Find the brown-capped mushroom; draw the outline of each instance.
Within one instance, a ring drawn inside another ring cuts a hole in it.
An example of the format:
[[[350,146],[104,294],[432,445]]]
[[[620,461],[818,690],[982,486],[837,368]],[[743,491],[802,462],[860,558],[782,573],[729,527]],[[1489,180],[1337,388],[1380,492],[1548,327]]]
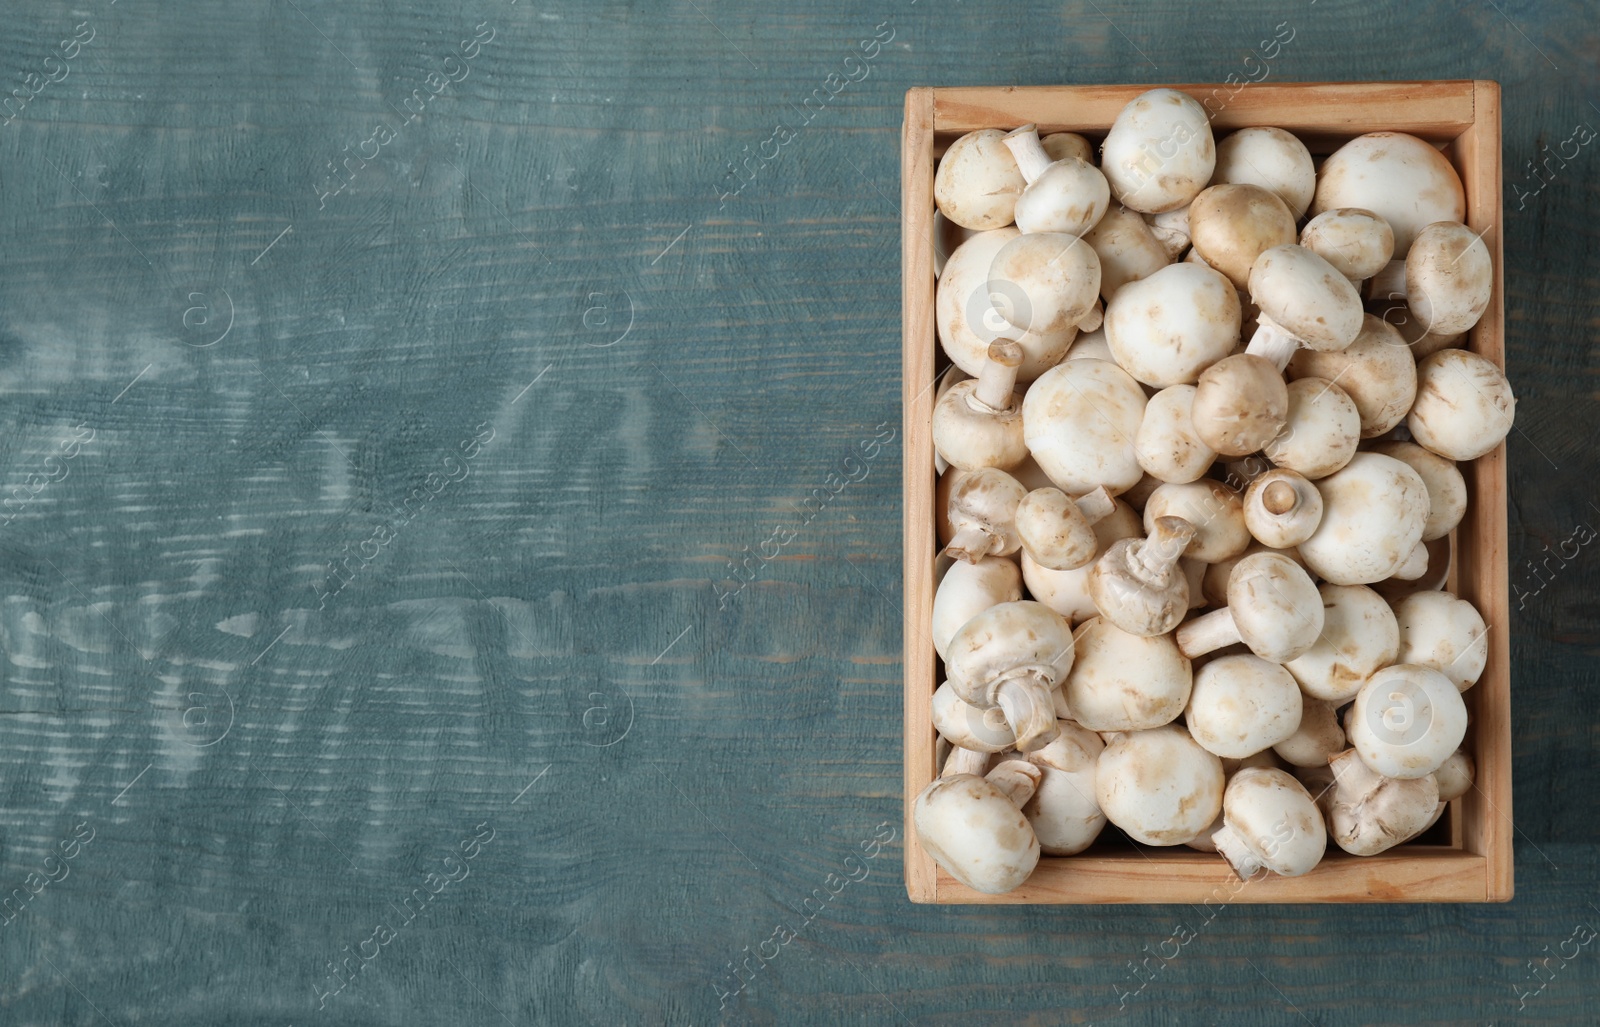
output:
[[[1252,266],[1260,255],[1275,247],[1295,243],[1295,217],[1277,195],[1257,185],[1238,183],[1211,186],[1201,192],[1188,207],[1188,220],[1191,245],[1207,265],[1226,276],[1236,290],[1248,289]]]
[[[1288,415],[1288,389],[1278,367],[1260,356],[1243,353],[1225,357],[1210,366],[1200,375],[1192,408],[1195,432],[1211,449],[1223,456],[1242,456],[1259,451],[1283,431]]]

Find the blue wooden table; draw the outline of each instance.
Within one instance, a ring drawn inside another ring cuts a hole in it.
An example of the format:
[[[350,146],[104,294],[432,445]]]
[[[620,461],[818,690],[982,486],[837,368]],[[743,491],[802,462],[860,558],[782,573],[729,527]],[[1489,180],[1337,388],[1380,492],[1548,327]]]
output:
[[[0,1023],[9,1024],[1102,1024],[1593,1023],[1600,975],[1600,822],[1593,816],[1600,634],[1598,523],[1593,295],[1600,286],[1599,151],[1600,98],[1594,4],[1131,3],[621,3],[143,0],[8,1],[0,25],[0,233],[0,572],[5,691],[0,713]],[[900,564],[898,132],[904,90],[921,84],[1223,81],[1285,24],[1294,39],[1269,66],[1272,79],[1495,78],[1505,87],[1507,363],[1521,403],[1511,455],[1518,897],[1490,907],[928,908],[907,903],[900,864]]]

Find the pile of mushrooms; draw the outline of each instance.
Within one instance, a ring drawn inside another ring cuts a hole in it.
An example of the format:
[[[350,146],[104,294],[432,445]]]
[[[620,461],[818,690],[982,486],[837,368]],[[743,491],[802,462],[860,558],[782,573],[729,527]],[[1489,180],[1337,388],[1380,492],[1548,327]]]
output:
[[[924,849],[957,881],[986,894],[1021,888],[1042,858],[1084,853],[1109,829],[1142,846],[1185,846],[1222,857],[1239,876],[1312,874],[1331,844],[1354,856],[1375,855],[1419,837],[1473,784],[1466,694],[1488,664],[1487,625],[1470,602],[1447,591],[1454,529],[1468,513],[1467,479],[1457,465],[1497,450],[1511,427],[1516,401],[1500,367],[1465,348],[1498,287],[1491,249],[1466,224],[1462,180],[1437,146],[1400,132],[1370,132],[1317,159],[1291,132],[1260,125],[1214,140],[1208,112],[1186,92],[1156,88],[1128,103],[1096,149],[1079,134],[987,129],[956,139],[937,168],[933,197],[943,222],[935,324],[950,370],[940,384],[931,430],[938,457],[939,574],[929,634],[941,662],[933,707],[941,773],[916,799],[912,818]]]

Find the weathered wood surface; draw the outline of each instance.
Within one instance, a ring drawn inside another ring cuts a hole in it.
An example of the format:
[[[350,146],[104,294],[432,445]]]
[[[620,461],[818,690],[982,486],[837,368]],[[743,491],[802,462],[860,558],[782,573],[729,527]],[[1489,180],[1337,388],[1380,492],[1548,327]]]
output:
[[[1591,1023],[1600,963],[1586,929],[1600,921],[1600,828],[1592,815],[1599,624],[1594,369],[1597,145],[1561,144],[1599,121],[1593,8],[1578,4],[1032,4],[738,5],[261,3],[9,3],[0,26],[0,73],[30,101],[0,131],[0,461],[5,695],[0,710],[0,890],[28,897],[0,931],[0,1020],[7,1024],[1368,1023]],[[878,824],[900,824],[898,437],[898,147],[904,89],[917,84],[1216,81],[1261,67],[1249,48],[1286,22],[1296,35],[1268,68],[1274,80],[1494,77],[1505,86],[1507,360],[1521,403],[1510,447],[1518,897],[1498,907],[932,908],[907,903],[896,840],[868,860]],[[768,960],[741,990],[732,966],[763,949]],[[369,962],[340,993],[334,965]]]

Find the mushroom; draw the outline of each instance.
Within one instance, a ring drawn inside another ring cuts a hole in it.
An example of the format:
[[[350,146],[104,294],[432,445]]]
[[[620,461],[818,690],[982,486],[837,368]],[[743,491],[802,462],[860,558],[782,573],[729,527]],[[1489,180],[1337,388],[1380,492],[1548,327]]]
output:
[[[1101,263],[1101,295],[1108,304],[1127,283],[1145,278],[1171,263],[1172,258],[1169,251],[1139,214],[1125,207],[1112,207],[1106,211],[1097,225],[1084,235],[1084,239],[1095,251]]]
[[[1414,441],[1436,454],[1456,461],[1473,460],[1497,448],[1513,425],[1516,401],[1508,381],[1496,365],[1478,354],[1459,349],[1443,349],[1423,359],[1417,368],[1418,384],[1415,400],[1406,422]]]
[[[1015,736],[999,708],[979,709],[963,701],[950,682],[946,680],[934,693],[932,701],[932,722],[939,734],[959,749],[984,754],[1002,752],[1015,746]]]
[[[1324,799],[1329,831],[1335,842],[1345,851],[1358,856],[1376,855],[1415,836],[1430,824],[1438,805],[1438,787],[1432,775],[1406,780],[1391,779],[1372,771],[1352,749],[1337,755],[1329,762],[1336,782]]]
[[[1429,667],[1443,673],[1462,693],[1475,684],[1486,667],[1488,656],[1487,626],[1478,610],[1469,602],[1445,591],[1419,591],[1399,600],[1393,607],[1398,627],[1398,651],[1394,662]]]
[[[1372,278],[1389,264],[1394,252],[1394,238],[1392,230],[1385,220],[1371,211],[1358,208],[1336,208],[1322,212],[1308,222],[1300,235],[1300,245],[1319,255],[1354,284]]]
[[[1144,416],[1135,437],[1135,454],[1141,469],[1159,482],[1190,483],[1203,477],[1216,458],[1216,454],[1199,437],[1194,428],[1192,417],[1193,402],[1197,389],[1194,385],[1181,384],[1164,388],[1148,399]]]
[[[1295,380],[1313,377],[1336,383],[1355,404],[1360,418],[1362,439],[1369,439],[1385,434],[1405,419],[1417,393],[1418,372],[1415,360],[1398,331],[1391,325],[1374,315],[1364,315],[1360,335],[1342,351],[1317,351],[1302,349],[1295,353],[1287,368],[1289,377]]]
[[[1320,522],[1322,514],[1322,498],[1316,487],[1304,477],[1293,470],[1277,468],[1257,477],[1246,490],[1243,501],[1243,513],[1247,528],[1255,539],[1272,549],[1286,549],[1296,546],[1312,534]]]
[[[1459,222],[1439,222],[1426,226],[1417,236],[1402,262],[1392,262],[1370,282],[1370,296],[1386,299],[1404,299],[1424,331],[1434,337],[1462,333],[1473,327],[1487,309],[1492,293],[1494,274],[1491,256],[1480,235]]]
[[[1006,472],[993,468],[981,468],[964,474],[951,490],[948,502],[947,520],[955,533],[943,553],[972,564],[986,555],[1010,555],[1020,548],[1021,540],[1016,530],[1015,519],[1017,508],[1026,493],[1020,483]]]
[[[1131,101],[1119,113],[1104,140],[1101,166],[1113,194],[1124,206],[1141,213],[1155,213],[1186,206],[1206,185],[1214,171],[1216,152],[1207,112],[1195,99],[1179,91],[1162,88],[1148,91]]]
[[[1334,266],[1307,248],[1291,243],[1264,250],[1248,271],[1249,297],[1259,308],[1258,327],[1246,348],[1246,354],[1264,357],[1281,373],[1299,347],[1320,351],[1341,351],[1355,340],[1362,328],[1363,312],[1358,292]]]
[[[1107,341],[1103,323],[1101,327],[1091,332],[1079,332],[1065,359],[1082,359],[1091,358],[1114,361]]]
[[[960,698],[983,711],[999,706],[1016,737],[1016,747],[1024,753],[1042,747],[1056,736],[1053,692],[1060,684],[1073,662],[1073,642],[1069,624],[1042,603],[1024,600],[997,605],[979,614],[960,629],[949,644],[946,659],[946,673]]]
[[[1158,517],[1151,523],[1149,538],[1116,541],[1093,563],[1087,581],[1087,590],[1101,616],[1125,631],[1142,637],[1166,634],[1178,624],[1188,609],[1188,582],[1177,562],[1195,532],[1192,523],[1178,517]]]
[[[1023,348],[1024,360],[1017,370],[1018,381],[1031,381],[1061,361],[1075,338],[1076,329],[1070,326],[1052,333],[1019,332],[996,307],[996,300],[1007,310],[1027,305],[1020,290],[1012,286],[995,293],[990,290],[989,271],[999,250],[1020,235],[1016,228],[1009,227],[976,234],[953,251],[938,280],[935,298],[935,317],[938,337],[945,353],[967,376],[981,375],[991,342],[1009,338]]]
[[[1091,329],[1099,325],[1082,323],[1099,315],[1096,306],[1100,290],[1100,264],[1092,247],[1075,235],[1043,231],[1022,234],[1002,245],[991,264],[988,281],[990,294],[1010,300],[994,305],[1004,321],[1016,330],[1053,338],[1076,326]]]
[[[1434,591],[1446,588],[1452,569],[1452,540],[1450,535],[1422,543],[1426,552],[1427,566],[1425,572],[1419,577],[1407,580],[1397,576],[1374,584],[1372,588],[1392,604],[1409,595],[1422,591]]]
[[[987,773],[992,753],[974,750],[951,744],[941,735],[939,739],[949,747],[939,777],[944,778],[952,777],[959,774],[967,774],[981,776]]]
[[[1202,578],[1202,605],[1227,606],[1227,588],[1234,568],[1245,557],[1262,552],[1278,552],[1303,567],[1303,563],[1296,549],[1275,550],[1252,539],[1244,552],[1217,562],[1204,564],[1205,569]]]
[[[1315,644],[1323,627],[1324,615],[1317,589],[1305,571],[1294,561],[1276,552],[1261,552],[1238,561],[1228,581],[1228,607],[1214,610],[1182,624],[1176,631],[1177,648],[1190,659],[1241,641],[1260,658],[1280,664],[1303,654]]]
[[[1176,845],[1188,842],[1213,822],[1221,810],[1224,780],[1220,759],[1197,744],[1181,725],[1171,724],[1152,729],[1118,734],[1099,756],[1096,779],[1098,805],[1108,819],[1137,842],[1153,845]]]
[[[1434,668],[1413,664],[1396,664],[1373,673],[1357,695],[1345,726],[1351,744],[1369,769],[1393,779],[1411,779],[1431,775],[1461,745],[1469,719],[1463,699],[1452,681]]]
[[[1171,722],[1181,715],[1189,699],[1192,682],[1191,666],[1168,635],[1141,636],[1124,631],[1106,618],[1092,618],[1075,631],[1075,658],[1061,691],[1075,720],[1089,730],[1105,732],[1153,729]]]
[[[1335,208],[1355,207],[1371,211],[1384,219],[1392,228],[1395,253],[1406,253],[1423,227],[1437,221],[1461,221],[1465,212],[1465,198],[1459,175],[1438,149],[1421,139],[1399,132],[1376,132],[1354,138],[1327,157],[1320,170],[1310,211],[1314,216]]]
[[[1306,788],[1290,774],[1278,769],[1252,768],[1235,773],[1224,793],[1222,810],[1224,827],[1212,836],[1216,851],[1225,857],[1241,879],[1248,880],[1263,869],[1287,877],[1304,876],[1320,862],[1328,845],[1323,817]]]
[[[1072,570],[1058,571],[1040,566],[1023,550],[1021,554],[1022,575],[1030,595],[1074,623],[1098,615],[1087,588],[1087,582],[1093,563]],[[1097,541],[1096,557],[1102,555],[1111,544],[1121,539],[1138,537],[1143,531],[1138,517],[1125,503],[1119,501],[1113,514],[1093,525]]]
[[[1128,488],[1142,477],[1133,442],[1148,399],[1136,381],[1113,362],[1089,358],[1064,362],[1041,376],[1028,390],[1023,402],[1024,432],[1029,451],[1053,481],[1065,492],[1080,495],[1104,484],[1114,495]]]
[[[1215,169],[1211,180],[1213,184],[1231,183],[1255,185],[1273,193],[1296,220],[1304,215],[1315,193],[1316,175],[1312,157],[1303,143],[1289,132],[1273,127],[1249,127],[1240,129],[1217,141]]]
[[[1253,264],[1266,250],[1296,242],[1295,216],[1277,195],[1257,185],[1240,183],[1214,185],[1203,190],[1189,206],[1188,224],[1192,246],[1208,266],[1225,275],[1237,291],[1247,289]]]
[[[1156,214],[1145,214],[1144,219],[1150,227],[1150,231],[1161,243],[1166,252],[1169,261],[1176,260],[1189,248],[1191,242],[1189,223],[1189,212],[1192,205]]]
[[[1424,483],[1428,495],[1429,511],[1422,534],[1423,542],[1444,538],[1459,524],[1467,508],[1468,494],[1463,476],[1455,462],[1440,456],[1412,442],[1400,441],[1385,441],[1370,447],[1372,451],[1400,460],[1416,471]]]
[[[1262,447],[1263,454],[1276,465],[1295,471],[1310,480],[1325,477],[1346,465],[1357,450],[1361,432],[1360,414],[1353,400],[1338,384],[1320,378],[1304,377],[1287,384],[1287,417],[1282,431]]]
[[[936,652],[943,658],[950,640],[967,621],[989,607],[1022,599],[1021,573],[1016,562],[1002,557],[981,557],[975,562],[956,561],[945,573],[936,590],[932,608],[931,633]]]
[[[939,866],[969,888],[988,894],[1001,894],[1018,888],[1036,867],[1041,849],[1033,829],[1019,808],[1032,797],[1041,776],[1037,768],[1021,760],[1007,760],[984,777],[962,774],[935,780],[918,795],[913,806],[913,822],[922,846]]]
[[[937,402],[933,411],[931,429],[935,449],[950,465],[966,470],[993,467],[1005,469],[1019,465],[1028,455],[1022,424],[1022,397],[1014,392],[1017,370],[1023,360],[1023,351],[1016,342],[998,341],[991,344],[980,377],[954,383]]]
[[[1293,734],[1273,746],[1273,752],[1286,762],[1297,767],[1325,766],[1333,755],[1347,748],[1345,734],[1338,721],[1335,704],[1320,700],[1303,697],[1300,723]]]
[[[1055,856],[1069,856],[1083,851],[1098,837],[1107,820],[1096,803],[1097,760],[1106,745],[1098,734],[1068,720],[1059,720],[1059,737],[1048,745],[1027,755],[1027,759],[1041,771],[1041,779],[1035,793],[1022,807],[1022,811],[1032,825],[1043,853]]]
[[[1355,696],[1370,675],[1394,662],[1399,648],[1399,630],[1394,613],[1378,593],[1363,585],[1322,584],[1318,589],[1324,614],[1322,631],[1311,648],[1284,665],[1308,697],[1337,704],[1347,702]]]
[[[1103,174],[1088,161],[1076,157],[1052,158],[1041,143],[1034,124],[1028,124],[1005,135],[1004,142],[1013,154],[1027,184],[1015,205],[1015,223],[1023,233],[1056,232],[1078,237],[1098,223],[1109,205],[1109,187]]]
[[[1419,544],[1428,513],[1427,491],[1418,473],[1399,460],[1376,453],[1357,453],[1343,469],[1315,483],[1323,498],[1323,517],[1315,532],[1297,547],[1309,571],[1334,584],[1367,584],[1393,576],[1407,561]]]
[[[1180,517],[1194,527],[1194,534],[1182,555],[1207,563],[1214,563],[1242,553],[1252,540],[1244,521],[1241,495],[1226,485],[1213,479],[1204,478],[1188,484],[1165,483],[1157,487],[1146,502],[1143,515],[1146,532],[1154,536],[1156,523],[1163,517]]]
[[[1094,152],[1092,144],[1083,136],[1072,132],[1058,132],[1043,136],[1040,141],[1043,148],[1051,161],[1057,161],[1072,157],[1090,164],[1094,164]]]
[[[1240,327],[1240,311],[1237,293],[1222,274],[1204,267],[1188,264],[1171,264],[1140,280],[1124,285],[1109,303],[1105,315],[1105,330],[1109,347],[1118,364],[1139,381],[1157,388],[1194,383],[1205,369],[1229,354],[1237,344]]]
[[[981,129],[961,136],[952,143],[940,161],[934,179],[934,200],[939,211],[956,224],[969,229],[996,229],[1012,224],[1016,203],[1026,184],[1013,156],[1004,143],[1005,133],[995,129]]]
[[[1259,451],[1282,431],[1288,416],[1288,389],[1278,367],[1262,357],[1247,353],[1229,355],[1208,367],[1199,377],[1193,405],[1193,420],[1196,433],[1211,449],[1224,456],[1242,456]]]
[[[1056,488],[1038,489],[1028,493],[1017,508],[1015,522],[1022,546],[1034,561],[1052,570],[1068,570],[1086,565],[1094,558],[1098,544],[1093,525],[1113,512],[1116,500],[1103,486],[1075,501]]]
[[[1441,803],[1449,802],[1464,795],[1472,788],[1475,772],[1474,762],[1470,754],[1462,750],[1456,750],[1434,773]]]

